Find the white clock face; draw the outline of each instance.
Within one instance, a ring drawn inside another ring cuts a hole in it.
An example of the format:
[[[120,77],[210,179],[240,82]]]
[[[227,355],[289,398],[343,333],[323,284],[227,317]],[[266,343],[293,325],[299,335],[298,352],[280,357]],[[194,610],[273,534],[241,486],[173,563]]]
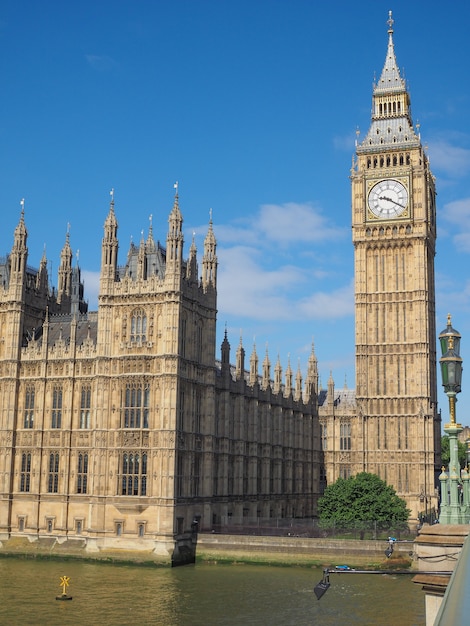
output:
[[[393,179],[379,181],[373,186],[369,193],[368,200],[368,204],[371,211],[377,218],[388,219],[398,217],[404,212],[408,205],[408,193],[404,185],[400,182]]]

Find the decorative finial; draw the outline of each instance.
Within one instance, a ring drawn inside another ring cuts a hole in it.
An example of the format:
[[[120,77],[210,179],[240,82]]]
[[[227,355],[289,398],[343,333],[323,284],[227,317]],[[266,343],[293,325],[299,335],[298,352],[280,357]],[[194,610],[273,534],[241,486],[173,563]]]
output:
[[[451,326],[451,316],[450,312],[447,316],[447,325],[450,326]]]
[[[393,33],[393,27],[394,21],[392,18],[392,12],[390,9],[389,13],[389,17],[387,21],[387,23],[389,27],[389,33]]]
[[[110,191],[111,203],[113,206],[114,204],[114,189],[113,187]]]
[[[210,208],[209,210],[210,220],[211,225],[212,223],[212,208]]]
[[[175,194],[176,197],[178,197],[178,190],[179,184],[177,180],[174,184]]]
[[[23,197],[20,202],[21,210],[21,215],[23,218],[24,214],[25,201]]]

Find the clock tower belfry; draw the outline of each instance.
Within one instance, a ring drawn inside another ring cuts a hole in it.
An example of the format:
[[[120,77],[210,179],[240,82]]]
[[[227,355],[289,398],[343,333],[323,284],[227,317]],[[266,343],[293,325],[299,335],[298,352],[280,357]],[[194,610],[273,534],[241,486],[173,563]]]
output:
[[[377,474],[395,489],[406,501],[413,517],[437,507],[436,475],[440,462],[440,420],[437,411],[435,303],[434,266],[436,231],[435,183],[419,133],[413,126],[407,86],[399,71],[394,50],[392,16],[389,12],[388,47],[384,66],[379,80],[374,84],[371,123],[365,138],[356,144],[356,152],[351,173],[352,189],[352,229],[355,252],[355,316],[357,428],[354,439],[356,469]]]

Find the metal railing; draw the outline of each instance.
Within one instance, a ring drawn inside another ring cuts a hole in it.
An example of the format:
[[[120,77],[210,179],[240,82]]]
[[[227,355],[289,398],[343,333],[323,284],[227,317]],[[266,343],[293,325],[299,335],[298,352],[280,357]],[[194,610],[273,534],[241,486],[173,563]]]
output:
[[[315,519],[282,518],[244,517],[226,516],[221,519],[219,523],[213,525],[209,528],[201,528],[202,532],[210,532],[224,534],[239,535],[318,538],[372,540],[386,540],[391,536],[399,540],[413,540],[416,536],[416,531],[405,525],[398,526],[388,525],[378,521],[362,522],[357,522],[352,526],[342,526],[333,522],[329,523]]]

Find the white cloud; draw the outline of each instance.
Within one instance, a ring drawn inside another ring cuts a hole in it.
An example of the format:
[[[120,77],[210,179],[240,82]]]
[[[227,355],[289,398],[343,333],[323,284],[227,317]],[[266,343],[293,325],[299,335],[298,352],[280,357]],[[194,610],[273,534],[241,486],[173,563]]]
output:
[[[282,205],[262,205],[258,216],[254,221],[255,228],[269,240],[282,244],[291,244],[297,242],[322,242],[344,236],[347,231],[330,224],[320,211],[311,204],[287,203]]]
[[[431,162],[431,166],[434,170],[439,171],[453,179],[462,177],[470,172],[470,149],[455,145],[445,140],[437,140],[429,143],[429,150]]]
[[[458,251],[467,253],[470,252],[470,198],[465,198],[463,199],[451,202],[445,205],[440,217],[445,220],[450,224],[458,228],[458,233],[452,235],[452,239],[455,246]]]
[[[297,309],[303,318],[314,319],[335,319],[342,318],[354,315],[354,283],[352,280],[349,285],[340,287],[330,292],[320,292],[314,293],[300,301]]]
[[[321,210],[310,203],[295,203],[291,202],[279,205],[275,204],[262,205],[257,213],[251,219],[237,220],[224,224],[215,223],[214,228],[218,244],[234,244],[264,246],[270,246],[274,244],[284,246],[299,243],[326,243],[347,237],[348,229],[338,227],[322,214]],[[194,228],[195,232],[207,232],[207,226]]]
[[[261,252],[246,246],[238,246],[229,248],[218,250],[219,265],[218,284],[218,300],[220,312],[257,319],[292,319],[292,301],[288,294],[300,283],[305,282],[305,271],[301,268],[287,265],[265,270],[258,261],[262,258]]]
[[[352,315],[354,311],[353,285],[335,288],[329,293],[325,291],[311,293],[308,297],[304,296],[306,290],[310,292],[315,289],[316,270],[293,265],[282,265],[268,269],[263,268],[260,262],[263,257],[262,253],[247,246],[238,246],[231,248],[221,249],[219,255],[218,300],[220,313],[261,320],[282,320],[337,319]]]

